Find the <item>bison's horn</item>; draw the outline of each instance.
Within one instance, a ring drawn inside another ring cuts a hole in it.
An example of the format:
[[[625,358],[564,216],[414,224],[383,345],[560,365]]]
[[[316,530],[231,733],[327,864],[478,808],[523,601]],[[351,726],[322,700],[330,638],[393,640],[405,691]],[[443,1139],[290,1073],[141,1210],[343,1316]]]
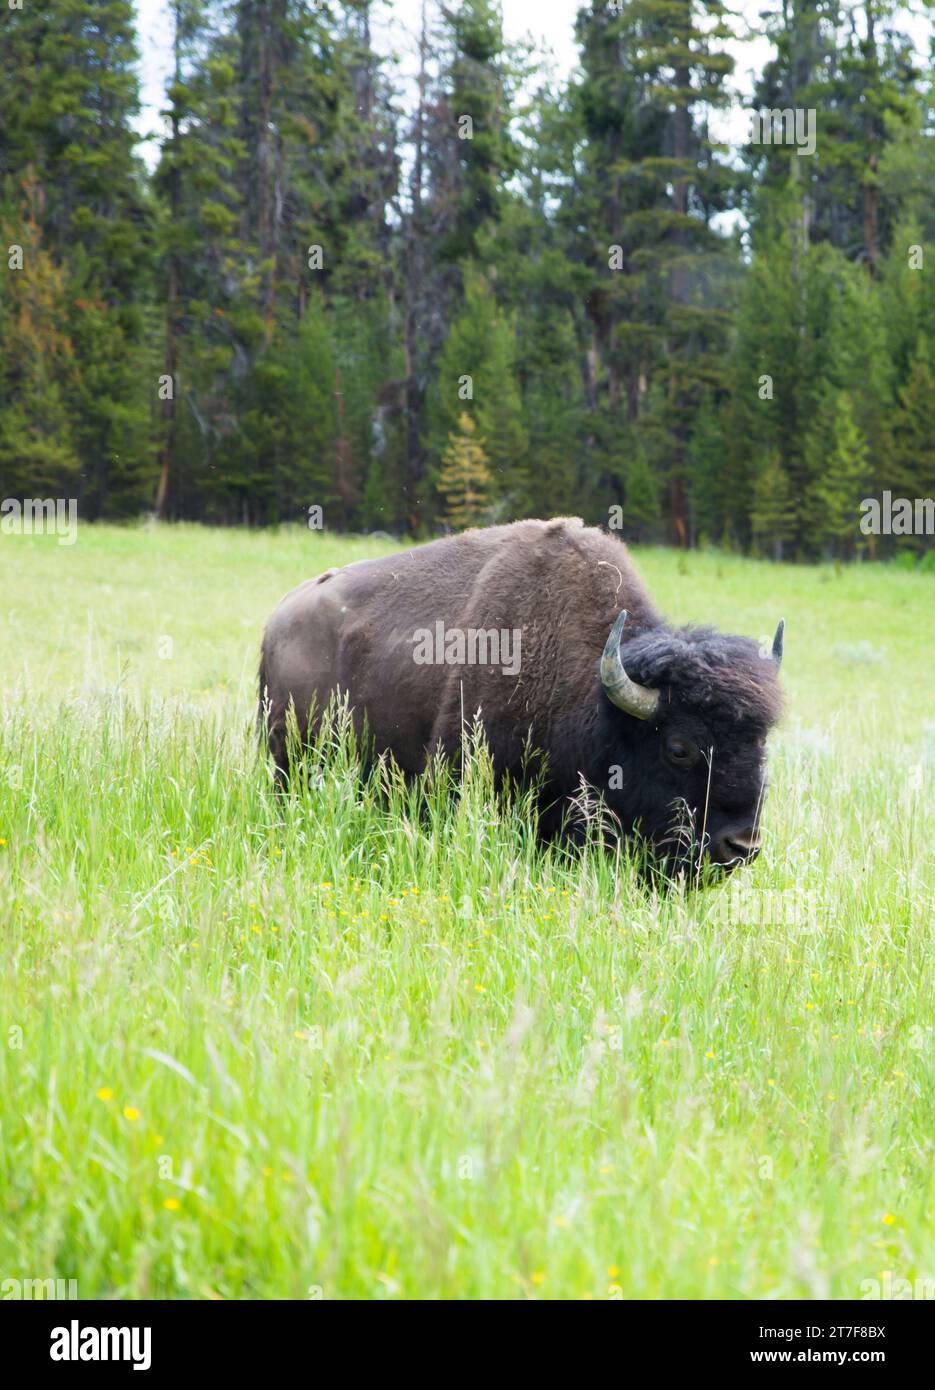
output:
[[[627,610],[621,610],[609,635],[601,660],[601,678],[607,696],[614,705],[629,714],[644,720],[651,718],[655,713],[659,700],[659,691],[634,683],[625,671],[620,654],[620,643],[623,630],[627,620]]]
[[[772,646],[772,656],[776,663],[778,668],[781,664],[783,654],[784,620],[780,619],[777,627]]]

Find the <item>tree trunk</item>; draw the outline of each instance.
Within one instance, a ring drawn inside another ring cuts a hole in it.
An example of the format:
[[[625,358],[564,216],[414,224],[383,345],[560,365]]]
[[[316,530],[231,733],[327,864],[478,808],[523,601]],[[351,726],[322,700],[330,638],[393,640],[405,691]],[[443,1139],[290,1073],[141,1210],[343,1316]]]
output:
[[[423,392],[419,377],[420,346],[422,334],[423,270],[425,245],[422,198],[424,171],[424,129],[427,80],[427,24],[426,3],[422,2],[419,50],[418,101],[414,125],[414,153],[410,189],[411,204],[406,237],[406,321],[405,329],[406,405],[406,454],[405,499],[406,525],[410,534],[415,534],[419,526],[418,497],[423,465],[421,438],[422,426]]]
[[[875,275],[879,259],[878,204],[876,177],[877,158],[875,147],[879,137],[876,119],[868,103],[863,119],[863,129],[869,152],[867,157],[866,174],[861,186],[863,219],[863,238],[865,256],[870,274]],[[867,36],[866,41],[867,60],[871,67],[872,77],[868,85],[876,86],[879,80],[873,7],[876,0],[867,0],[866,9]]]
[[[162,441],[160,451],[160,470],[155,501],[155,510],[158,518],[164,520],[168,517],[170,482],[172,476],[175,415],[175,387],[178,356],[179,323],[178,312],[180,269],[176,237],[180,219],[181,185],[179,164],[180,154],[180,117],[177,90],[173,95],[170,146],[172,165],[169,177],[169,200],[172,228],[167,264],[166,331],[164,365],[164,374],[170,381],[169,395],[162,401]],[[181,81],[181,7],[177,0],[174,6],[174,82],[176,89]]]

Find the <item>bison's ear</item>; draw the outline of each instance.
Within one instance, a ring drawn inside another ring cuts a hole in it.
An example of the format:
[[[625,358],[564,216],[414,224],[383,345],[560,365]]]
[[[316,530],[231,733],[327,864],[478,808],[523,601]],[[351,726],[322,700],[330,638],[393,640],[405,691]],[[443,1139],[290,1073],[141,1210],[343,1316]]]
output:
[[[777,627],[772,646],[772,656],[778,668],[781,664],[783,653],[784,627],[784,620],[780,619]]]
[[[652,718],[659,703],[659,691],[639,684],[632,680],[625,671],[620,654],[620,641],[628,615],[626,610],[621,610],[613,626],[602,655],[600,668],[603,687],[609,699],[616,707],[633,716],[645,720]]]

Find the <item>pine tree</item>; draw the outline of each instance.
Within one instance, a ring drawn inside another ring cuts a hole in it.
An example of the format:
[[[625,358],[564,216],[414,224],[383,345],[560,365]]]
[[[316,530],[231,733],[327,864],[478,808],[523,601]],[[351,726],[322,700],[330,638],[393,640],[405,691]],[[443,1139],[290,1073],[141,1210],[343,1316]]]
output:
[[[4,268],[0,275],[0,340],[4,345],[0,361],[0,496],[70,496],[74,493],[80,462],[75,450],[65,400],[74,383],[75,366],[73,346],[62,329],[67,319],[65,275],[42,244],[39,220],[43,198],[35,178],[26,178],[19,214],[9,221],[0,219],[0,244],[3,248]],[[22,249],[22,270],[12,270],[7,266],[8,247],[15,245]]]
[[[769,455],[754,482],[750,511],[750,526],[755,550],[769,548],[776,560],[782,560],[784,547],[795,531],[796,511],[792,501],[791,488],[778,451],[774,451]]]
[[[822,504],[816,505],[827,453],[835,448],[832,402],[843,393],[870,461],[888,455],[890,385],[884,330],[875,284],[828,243],[810,245],[802,228],[800,194],[794,186],[786,190],[781,229],[771,236],[759,236],[739,307],[735,347],[730,364],[731,397],[725,427],[733,494],[749,529],[754,487],[776,452],[786,477],[797,519],[788,540],[795,554],[813,554],[835,535],[821,525]],[[758,545],[772,547],[772,538],[760,535]]]
[[[482,439],[475,436],[476,425],[470,414],[465,411],[459,417],[456,431],[450,434],[448,445],[443,456],[437,484],[438,491],[444,500],[444,519],[454,530],[462,530],[481,523],[489,510],[492,487],[492,479]]]
[[[192,284],[184,284],[186,263],[198,256],[199,233],[192,218],[184,216],[185,181],[192,173],[192,161],[196,161],[204,177],[205,157],[192,133],[200,115],[192,87],[194,56],[206,33],[205,0],[172,0],[173,42],[173,71],[167,94],[169,133],[162,146],[162,157],[154,181],[155,191],[164,196],[164,214],[159,223],[158,241],[163,279],[160,284],[165,304],[165,354],[163,369],[159,473],[154,504],[157,515],[164,519],[170,512],[170,486],[175,472],[176,418],[181,343],[184,331],[184,304],[191,296]]]
[[[276,522],[306,518],[310,506],[321,506],[326,524],[346,530],[347,496],[338,447],[340,388],[322,297],[315,296],[290,341],[277,340],[262,354],[247,379],[239,406],[239,430],[226,446],[224,462],[234,507],[253,521]],[[256,458],[263,458],[262,472],[257,472]]]
[[[920,333],[905,383],[899,391],[899,402],[893,425],[893,456],[888,475],[891,486],[910,498],[935,498],[935,379],[928,340]]]
[[[625,498],[623,509],[624,530],[627,538],[637,542],[649,539],[657,525],[660,514],[658,487],[643,450],[637,446],[631,456],[626,469]]]
[[[773,195],[781,197],[791,177],[802,193],[803,230],[811,242],[827,242],[874,273],[889,242],[897,207],[879,177],[889,144],[914,104],[912,86],[918,76],[910,39],[899,28],[899,5],[893,0],[866,0],[851,7],[828,5],[822,0],[786,0],[765,18],[776,52],[760,76],[755,89],[754,106],[759,113],[778,113],[746,151],[749,166],[756,172],[759,186],[751,208],[754,226],[760,228],[770,219]],[[779,123],[778,112],[815,112],[814,147],[803,154],[794,132]]]
[[[230,36],[219,28],[212,7],[191,2],[176,13],[175,48],[178,71],[173,73],[168,94],[169,130],[153,182],[160,201],[159,249],[167,313],[165,373],[174,363],[174,401],[163,410],[159,500],[163,514],[230,521],[242,516],[230,510],[230,493],[217,466],[237,432],[237,404],[242,398],[252,347],[261,340],[262,328],[248,301],[252,285],[246,253],[238,242],[238,195],[235,180],[240,152],[236,124],[236,56]]]
[[[721,420],[710,391],[705,391],[695,418],[687,452],[690,469],[689,499],[693,541],[716,542],[727,530],[739,531],[741,501],[731,483],[729,467],[730,460]]]
[[[688,441],[703,392],[720,384],[727,343],[725,306],[729,303],[736,248],[711,228],[713,215],[727,206],[735,176],[708,135],[708,117],[729,103],[725,82],[734,65],[723,45],[730,36],[723,6],[714,0],[623,0],[612,8],[598,3],[578,13],[584,77],[574,93],[586,137],[581,156],[582,172],[567,200],[578,231],[576,252],[592,269],[593,281],[585,303],[597,352],[588,389],[597,410],[624,411],[653,442],[646,450],[666,490],[671,539],[688,543],[687,493]]]
[[[541,298],[521,326],[525,339],[517,346],[517,376],[524,374],[526,384],[522,392],[522,421],[528,443],[526,479],[530,514],[544,516],[587,511],[591,500],[589,482],[581,463],[584,442],[583,396],[574,326],[570,312]]]
[[[808,486],[807,503],[810,516],[810,535],[820,544],[830,544],[837,554],[852,556],[859,534],[860,502],[867,493],[868,457],[866,442],[855,419],[850,399],[846,392],[827,387],[806,442],[806,455],[809,460],[814,481]]]
[[[449,225],[438,246],[439,259],[462,266],[479,255],[478,237],[488,223],[498,220],[504,199],[503,187],[518,165],[518,156],[508,127],[512,98],[509,61],[503,38],[502,14],[496,0],[463,0],[456,12],[443,8],[451,57],[440,78],[443,117],[448,125],[444,168],[435,164],[435,176],[451,206]]]
[[[146,310],[152,290],[152,217],[143,185],[143,170],[134,152],[137,136],[132,124],[139,107],[133,0],[50,0],[14,11],[4,6],[4,39],[9,34],[13,42],[0,50],[0,126],[4,131],[0,170],[18,181],[28,170],[42,194],[36,215],[43,249],[65,274],[62,317],[57,327],[74,351],[74,369],[61,381],[62,400],[70,422],[70,443],[81,463],[76,489],[83,516],[122,515],[138,510],[148,500],[154,472],[153,432],[158,356]]]
[[[14,349],[0,365],[0,455],[6,479],[74,489],[85,516],[130,515],[155,501],[162,516],[260,524],[298,517],[317,503],[331,526],[431,533],[441,519],[439,479],[466,414],[487,460],[486,517],[573,512],[603,524],[618,505],[629,536],[748,546],[799,557],[850,549],[854,490],[925,495],[931,490],[930,409],[935,303],[921,264],[932,236],[933,87],[922,85],[896,0],[863,0],[847,9],[817,0],[788,0],[768,21],[776,52],[757,81],[756,106],[817,108],[815,156],[784,143],[748,147],[745,171],[712,140],[709,128],[728,103],[730,16],[717,0],[592,0],[579,13],[580,72],[562,84],[532,49],[506,44],[497,0],[466,0],[454,10],[424,0],[414,117],[404,130],[390,69],[371,39],[372,0],[310,5],[304,0],[169,0],[176,32],[160,162],[151,180],[135,154],[137,94],[132,0],[50,0],[0,14],[0,225],[29,253],[27,270],[0,283],[0,328]],[[749,219],[750,237],[723,232],[723,215],[740,209]]]
[[[439,358],[437,385],[429,404],[429,454],[440,461],[448,436],[459,427],[461,414],[470,414],[483,438],[492,476],[495,499],[508,504],[510,516],[524,515],[528,505],[526,463],[528,442],[523,422],[522,406],[514,369],[515,341],[512,327],[502,316],[487,282],[477,275],[468,279],[464,306],[450,330]]]
[[[498,277],[490,239],[512,201],[505,185],[518,166],[518,153],[511,132],[515,77],[512,51],[504,44],[500,8],[490,0],[465,0],[456,11],[441,6],[435,16],[429,4],[423,4],[419,41],[418,102],[410,134],[411,170],[403,235],[406,306],[405,343],[405,396],[407,433],[406,506],[410,525],[419,531],[432,522],[421,503],[430,500],[439,460],[463,404],[456,399],[440,406],[437,383],[447,380],[441,352],[468,308],[468,286],[483,265],[491,286]],[[499,421],[480,418],[493,401],[481,404],[478,422],[498,458],[491,460],[503,506],[520,515],[529,505],[520,461],[526,437],[515,428],[522,411],[512,386],[513,368],[509,364],[507,397],[500,402]],[[502,337],[493,350],[511,365],[516,352],[512,344]],[[462,366],[457,375],[470,374],[470,366]]]
[[[589,285],[589,276],[564,253],[565,230],[558,219],[566,182],[564,172],[574,159],[574,130],[571,110],[562,92],[542,84],[517,122],[520,135],[515,145],[521,162],[508,197],[503,199],[496,224],[478,240],[484,262],[496,270],[495,286],[498,304],[515,328],[515,378],[521,396],[523,425],[528,439],[527,489],[529,514],[542,516],[575,513],[597,522],[607,521],[609,501],[621,497],[622,465],[612,450],[595,449],[582,370],[583,353],[578,328],[580,298]],[[620,421],[615,419],[610,434],[619,441]]]

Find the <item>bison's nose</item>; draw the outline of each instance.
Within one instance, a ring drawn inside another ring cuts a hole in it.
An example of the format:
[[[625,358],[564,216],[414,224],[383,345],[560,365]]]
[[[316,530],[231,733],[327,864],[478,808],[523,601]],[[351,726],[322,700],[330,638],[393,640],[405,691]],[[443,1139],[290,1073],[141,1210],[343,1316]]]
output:
[[[753,861],[759,852],[762,843],[758,832],[753,826],[738,828],[730,828],[723,832],[712,844],[712,857],[716,863],[727,864],[742,861]]]

